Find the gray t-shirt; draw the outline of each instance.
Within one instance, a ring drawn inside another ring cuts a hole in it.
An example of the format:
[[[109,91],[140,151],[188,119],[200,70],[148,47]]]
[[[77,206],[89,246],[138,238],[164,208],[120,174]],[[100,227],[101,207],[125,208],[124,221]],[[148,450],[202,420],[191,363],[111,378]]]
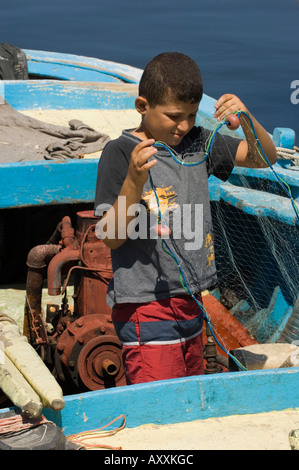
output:
[[[155,156],[159,162],[150,170],[151,182],[149,178],[144,186],[142,198],[131,235],[121,247],[111,251],[111,256],[114,276],[109,286],[107,301],[111,307],[116,303],[142,303],[187,293],[182,285],[180,273],[177,263],[179,263],[191,291],[197,293],[216,284],[217,280],[214,256],[212,223],[209,198],[208,177],[211,174],[225,181],[233,169],[235,154],[241,140],[217,134],[208,158],[204,161],[204,155],[210,132],[200,127],[194,127],[178,146],[172,149],[182,162],[201,163],[197,165],[185,166],[177,163],[168,150],[161,146]],[[123,131],[122,135],[117,139],[108,143],[104,150],[99,163],[95,202],[95,215],[102,215],[104,205],[112,205],[118,196],[127,173],[131,152],[140,141],[128,131]],[[158,208],[162,216],[162,220],[171,230],[171,236],[166,240],[167,246],[162,246],[161,240],[155,233],[154,228],[158,219]],[[170,247],[172,256],[166,253]]]

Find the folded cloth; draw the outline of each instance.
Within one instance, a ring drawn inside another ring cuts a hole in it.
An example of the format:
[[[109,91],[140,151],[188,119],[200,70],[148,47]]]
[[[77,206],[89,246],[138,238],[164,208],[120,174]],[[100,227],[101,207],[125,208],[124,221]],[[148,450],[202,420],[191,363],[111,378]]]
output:
[[[0,116],[0,163],[28,161],[49,160],[62,160],[82,158],[86,154],[93,153],[103,149],[105,145],[110,139],[108,135],[94,130],[80,120],[74,119],[69,122],[69,128],[62,126],[49,124],[24,115],[13,108],[0,96]]]

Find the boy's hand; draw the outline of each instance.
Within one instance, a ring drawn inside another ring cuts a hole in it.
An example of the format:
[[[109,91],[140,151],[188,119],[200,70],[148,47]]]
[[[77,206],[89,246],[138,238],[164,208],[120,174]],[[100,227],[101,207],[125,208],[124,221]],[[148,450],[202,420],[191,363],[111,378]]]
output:
[[[241,100],[236,96],[232,94],[223,94],[216,103],[215,106],[216,112],[215,110],[214,116],[218,121],[222,121],[228,114],[238,111],[243,111],[249,114],[248,110]]]
[[[214,116],[218,121],[222,121],[227,115],[241,111],[245,112],[250,118],[261,146],[263,147],[264,152],[271,164],[275,163],[277,159],[276,149],[272,140],[266,131],[258,122],[238,97],[232,94],[223,94],[216,103]],[[256,139],[248,122],[247,116],[243,113],[240,117],[240,121],[245,137],[239,144],[235,158],[235,165],[243,167],[256,168],[264,168],[269,165],[261,158]]]
[[[148,176],[148,170],[154,166],[157,162],[156,158],[149,161],[147,161],[157,153],[157,149],[153,145],[155,141],[154,139],[149,139],[141,142],[135,147],[131,155],[131,157],[128,172],[128,177],[133,181],[136,186],[143,186],[147,180]]]

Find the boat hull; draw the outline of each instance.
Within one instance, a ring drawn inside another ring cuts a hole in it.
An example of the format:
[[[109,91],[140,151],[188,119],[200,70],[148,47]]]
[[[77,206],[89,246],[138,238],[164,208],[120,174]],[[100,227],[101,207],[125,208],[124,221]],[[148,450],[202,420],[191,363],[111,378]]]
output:
[[[98,428],[121,414],[126,415],[128,428],[147,423],[163,424],[239,414],[264,412],[299,407],[299,370],[294,368],[230,373],[158,382],[66,396],[66,408],[57,414],[45,409],[46,416],[64,429],[67,434]],[[0,93],[10,105],[19,111],[31,109],[134,109],[134,102],[141,71],[117,64],[57,56],[47,53],[27,51],[30,73],[51,79],[19,82],[0,81]],[[23,210],[38,210],[73,206],[75,212],[78,205],[93,206],[98,163],[96,158],[83,160],[25,162],[0,164],[0,237],[2,219],[12,212],[17,218]],[[228,181],[224,183],[214,178],[210,179],[210,195],[215,221],[221,208],[223,220],[229,220],[232,213],[239,216],[239,227],[244,227],[244,220],[250,218],[256,222],[264,218],[278,223],[284,232],[282,236],[292,248],[292,263],[285,269],[291,273],[295,288],[299,284],[296,277],[298,272],[298,224],[289,200],[281,194],[276,180],[270,170],[235,169]],[[269,276],[276,268],[274,263],[266,268],[262,260],[268,256],[269,249],[264,242],[265,251],[256,253],[256,260],[250,274],[254,279],[251,289],[252,295],[257,298],[260,282],[258,273],[272,280],[267,300],[259,303],[259,308],[246,318],[245,326],[252,324],[261,326],[255,333],[257,338],[267,342],[283,340],[290,342],[299,340],[297,324],[298,308],[298,291],[290,293],[285,278]],[[215,126],[213,116],[215,100],[204,95],[197,123],[212,130]],[[277,172],[289,183],[296,201],[299,197],[299,171],[278,166]],[[230,308],[231,314],[243,321],[245,311],[253,309],[247,298],[242,298]],[[220,277],[232,269],[229,263],[221,261],[219,268]],[[255,244],[247,256],[248,263],[252,260],[255,248]],[[229,246],[239,244],[234,232]],[[288,326],[290,330],[290,337],[282,336]],[[220,299],[222,293],[215,289],[214,295]],[[240,130],[231,135],[242,137]],[[216,231],[221,240],[221,230]],[[267,322],[262,321],[266,316]]]
[[[241,414],[249,414],[282,410],[299,407],[299,368],[294,368],[272,370],[229,373],[210,376],[202,376],[162,381],[116,388],[112,390],[103,390],[65,397],[65,409],[59,412],[44,410],[46,417],[64,429],[66,435],[99,428],[122,414],[126,417],[127,427],[132,428],[145,424],[168,424]]]

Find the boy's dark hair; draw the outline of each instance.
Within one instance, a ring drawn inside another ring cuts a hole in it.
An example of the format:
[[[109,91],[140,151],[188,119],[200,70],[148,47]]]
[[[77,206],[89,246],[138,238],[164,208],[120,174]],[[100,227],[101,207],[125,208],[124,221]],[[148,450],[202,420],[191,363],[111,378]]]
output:
[[[150,106],[163,105],[169,97],[176,99],[180,101],[193,103],[200,102],[203,92],[203,84],[201,74],[198,66],[191,58],[181,53],[175,52],[166,52],[158,55],[151,60],[144,69],[139,85],[139,95],[146,98]]]

